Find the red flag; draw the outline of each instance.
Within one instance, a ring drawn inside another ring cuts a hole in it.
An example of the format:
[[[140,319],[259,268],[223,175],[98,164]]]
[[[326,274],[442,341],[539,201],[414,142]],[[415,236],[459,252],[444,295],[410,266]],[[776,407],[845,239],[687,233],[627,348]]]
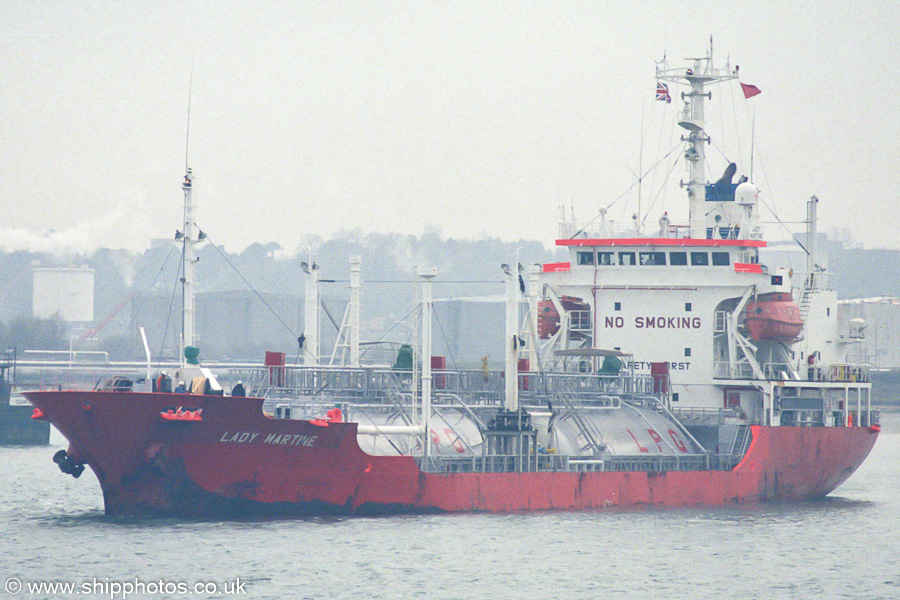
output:
[[[761,90],[757,86],[743,83],[740,83],[745,99],[752,97],[761,93]]]

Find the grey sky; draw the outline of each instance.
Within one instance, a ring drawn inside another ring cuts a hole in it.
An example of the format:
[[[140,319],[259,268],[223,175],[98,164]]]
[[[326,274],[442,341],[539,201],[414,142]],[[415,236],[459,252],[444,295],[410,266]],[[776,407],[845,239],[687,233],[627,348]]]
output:
[[[419,233],[431,228],[453,237],[534,238],[549,243],[556,237],[560,204],[573,205],[578,220],[588,220],[628,188],[639,165],[642,124],[644,169],[673,147],[680,132],[670,124],[680,102],[654,103],[654,64],[666,51],[670,66],[681,66],[683,57],[703,55],[713,34],[717,64],[740,64],[742,81],[760,86],[763,95],[745,101],[734,83],[714,88],[708,121],[716,147],[710,148],[711,170],[724,169],[723,152],[748,174],[752,115],[756,113],[755,181],[784,221],[802,221],[806,198],[818,194],[822,229],[845,227],[863,245],[900,248],[894,220],[900,186],[900,4],[893,2],[645,2],[297,2],[234,3],[212,2],[19,2],[0,3],[0,248],[66,246],[79,250],[101,245],[141,249],[154,237],[170,237],[179,223],[189,74],[194,63],[190,161],[197,181],[198,222],[214,241],[235,252],[253,242],[277,241],[291,251],[309,234],[326,237],[342,228]],[[652,225],[664,209],[677,220],[686,219],[686,199],[677,182],[687,176],[680,162],[662,188],[669,162],[642,185],[642,204]],[[610,209],[612,219],[628,221],[636,208],[636,190]]]

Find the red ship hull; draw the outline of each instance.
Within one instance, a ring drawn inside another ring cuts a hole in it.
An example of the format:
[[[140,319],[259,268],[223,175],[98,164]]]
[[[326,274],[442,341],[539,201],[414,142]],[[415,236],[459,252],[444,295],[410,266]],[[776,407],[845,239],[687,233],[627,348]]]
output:
[[[90,466],[101,483],[107,515],[149,514],[195,516],[263,514],[281,515],[378,514],[437,512],[572,510],[643,506],[707,506],[810,499],[825,496],[848,478],[867,457],[877,437],[877,427],[752,427],[753,440],[744,460],[732,471],[475,473],[438,474],[420,471],[414,459],[406,456],[370,456],[358,448],[355,423],[314,424],[308,421],[271,419],[262,414],[262,399],[163,394],[47,391],[24,394],[71,441],[70,456]],[[171,421],[159,416],[165,408],[188,403],[203,410],[200,421]]]

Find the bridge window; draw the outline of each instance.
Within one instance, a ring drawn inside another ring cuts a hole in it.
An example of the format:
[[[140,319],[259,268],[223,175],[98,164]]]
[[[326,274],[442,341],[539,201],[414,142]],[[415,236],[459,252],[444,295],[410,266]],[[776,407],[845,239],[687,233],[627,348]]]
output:
[[[730,263],[730,257],[729,253],[725,252],[712,252],[712,264],[715,266],[728,266]]]
[[[597,264],[605,266],[612,265],[615,263],[614,256],[614,252],[597,252]]]
[[[627,266],[635,265],[635,252],[619,252],[619,264]]]
[[[669,258],[670,264],[674,266],[683,266],[687,265],[687,252],[669,252]]]
[[[581,266],[594,266],[594,255],[593,251],[578,251],[577,254],[577,264]]]
[[[666,256],[665,252],[640,252],[639,255],[640,264],[649,266],[658,265],[666,265]]]
[[[707,266],[709,263],[709,256],[707,252],[691,252],[691,266]]]

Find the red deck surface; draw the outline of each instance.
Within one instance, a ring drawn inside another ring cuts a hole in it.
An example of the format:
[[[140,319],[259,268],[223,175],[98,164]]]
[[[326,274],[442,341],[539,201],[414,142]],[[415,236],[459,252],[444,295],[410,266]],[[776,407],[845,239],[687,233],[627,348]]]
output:
[[[365,514],[419,512],[575,510],[611,507],[721,505],[776,500],[800,500],[825,496],[848,478],[865,459],[878,436],[869,427],[752,427],[753,440],[745,459],[732,471],[493,473],[436,474],[420,472],[411,457],[378,457],[365,454],[356,443],[356,424],[341,423],[318,426],[306,421],[268,419],[261,413],[261,399],[168,394],[52,391],[24,393],[71,442],[71,453],[91,467],[101,483],[107,514],[164,514],[204,516],[220,514]],[[203,408],[202,421],[167,421],[159,416],[165,407]],[[82,400],[89,401],[90,410],[82,409]]]

